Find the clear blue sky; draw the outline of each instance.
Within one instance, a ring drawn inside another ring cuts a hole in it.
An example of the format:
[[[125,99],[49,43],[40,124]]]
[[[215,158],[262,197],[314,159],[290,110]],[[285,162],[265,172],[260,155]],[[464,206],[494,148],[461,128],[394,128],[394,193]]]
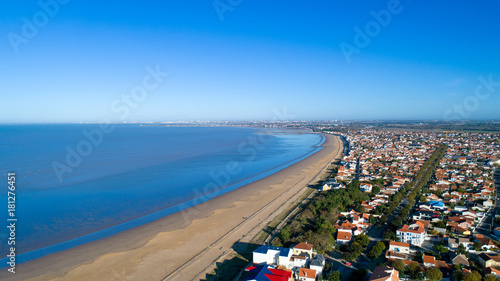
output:
[[[341,48],[342,42],[355,47],[356,26],[363,30],[375,19],[370,11],[387,10],[392,1],[283,1],[279,4],[268,1],[243,0],[220,17],[211,0],[201,1],[73,1],[60,6],[43,22],[44,11],[37,1],[3,1],[0,11],[0,30],[1,85],[0,122],[97,122],[108,118],[115,121],[232,120],[256,120],[289,119],[301,120],[348,119],[443,119],[445,115],[455,119],[461,116],[471,119],[500,119],[500,84],[482,88],[479,97],[474,95],[481,76],[500,82],[500,1],[402,1],[391,13],[391,19],[378,29],[372,29],[369,43],[363,45],[347,60]],[[147,74],[147,65],[170,74],[133,108],[128,105],[126,115],[120,97],[131,93]],[[27,32],[24,17],[33,23],[34,17],[40,27],[34,34]],[[237,3],[237,0],[220,0],[220,3]],[[461,114],[453,108],[458,105],[463,107]]]

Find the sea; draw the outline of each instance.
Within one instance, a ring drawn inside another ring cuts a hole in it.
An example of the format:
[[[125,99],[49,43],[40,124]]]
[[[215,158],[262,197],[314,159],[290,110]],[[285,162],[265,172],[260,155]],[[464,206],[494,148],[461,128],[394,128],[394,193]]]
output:
[[[74,124],[38,125],[0,125],[0,267],[6,267],[10,250],[9,239],[14,235],[17,264],[113,235],[186,209],[275,173],[308,157],[321,150],[324,136],[303,130],[239,127],[198,127],[122,124]],[[15,175],[14,190],[9,193],[8,175]],[[7,228],[11,222],[15,224],[15,230]]]

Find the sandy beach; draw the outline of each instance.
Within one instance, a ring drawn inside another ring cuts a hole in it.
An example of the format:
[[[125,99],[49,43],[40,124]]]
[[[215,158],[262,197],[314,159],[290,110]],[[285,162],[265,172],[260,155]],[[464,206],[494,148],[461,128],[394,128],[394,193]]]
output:
[[[156,221],[101,240],[82,245],[69,250],[49,255],[17,266],[15,274],[8,273],[5,268],[0,274],[1,280],[188,280],[197,279],[210,269],[211,264],[229,251],[235,242],[250,238],[258,232],[269,218],[274,216],[304,191],[306,186],[316,180],[321,173],[342,152],[342,141],[336,136],[326,135],[326,140],[321,151],[304,160],[270,176],[196,206],[168,216]]]

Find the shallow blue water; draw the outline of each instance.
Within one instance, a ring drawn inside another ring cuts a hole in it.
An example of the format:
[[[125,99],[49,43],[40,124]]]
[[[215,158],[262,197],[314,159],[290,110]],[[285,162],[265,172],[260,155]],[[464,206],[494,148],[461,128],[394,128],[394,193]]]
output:
[[[17,262],[22,262],[111,235],[201,203],[212,198],[279,171],[317,152],[324,139],[321,135],[280,130],[226,127],[177,127],[122,125],[113,125],[111,133],[101,130],[98,125],[0,125],[0,183],[4,190],[0,190],[0,202],[5,202],[0,215],[0,221],[7,223],[7,172],[16,172],[16,238]],[[6,239],[9,234],[5,227],[0,227],[1,257],[8,255]],[[6,267],[6,259],[2,259],[0,267]]]

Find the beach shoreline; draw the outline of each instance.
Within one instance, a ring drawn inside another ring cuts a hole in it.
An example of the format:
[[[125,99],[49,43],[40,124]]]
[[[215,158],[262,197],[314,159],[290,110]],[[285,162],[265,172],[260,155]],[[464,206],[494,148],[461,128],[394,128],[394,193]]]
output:
[[[324,148],[311,156],[274,174],[190,208],[155,221],[117,234],[109,237],[18,265],[15,274],[4,272],[0,273],[0,279],[7,278],[11,280],[160,280],[184,270],[194,273],[192,277],[181,275],[183,279],[191,280],[209,266],[212,261],[218,257],[223,250],[227,250],[234,243],[256,228],[259,224],[292,196],[302,189],[321,171],[341,152],[342,144],[338,137],[326,135],[326,141],[320,146]]]

